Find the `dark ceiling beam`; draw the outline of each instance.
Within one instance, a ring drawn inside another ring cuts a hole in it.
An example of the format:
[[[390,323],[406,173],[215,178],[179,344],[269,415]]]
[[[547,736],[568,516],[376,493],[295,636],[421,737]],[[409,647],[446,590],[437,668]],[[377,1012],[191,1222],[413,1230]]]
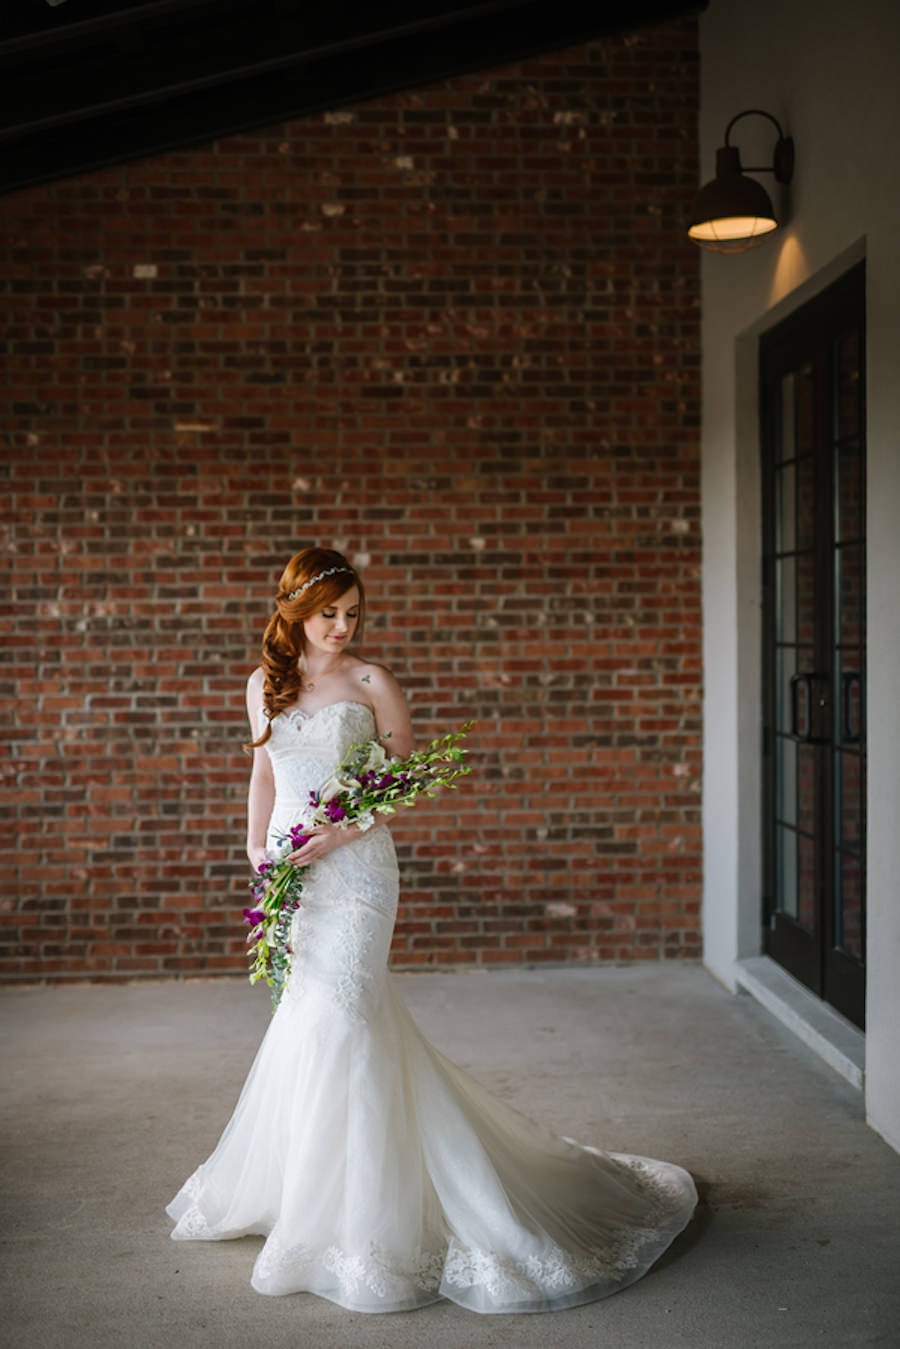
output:
[[[420,5],[398,3],[360,13],[357,7],[339,3],[315,12],[288,10],[277,0],[257,0],[251,10],[245,0],[165,0],[58,31],[0,45],[0,142],[4,138],[161,98],[315,62],[367,48],[407,44],[419,37],[424,44],[454,30],[483,32],[487,26],[509,25],[523,8],[521,0],[483,0],[480,4],[435,3],[422,15]],[[594,24],[581,18],[581,26],[590,30]],[[568,18],[566,28],[578,27]]]
[[[239,133],[581,43],[597,37],[697,13],[708,0],[602,0],[589,7],[566,0],[488,0],[478,4],[384,2],[378,5],[334,0],[310,14],[309,6],[277,0],[168,0],[124,7],[105,0],[69,1],[70,22],[28,33],[0,31],[0,191],[7,191]]]
[[[61,34],[69,41],[77,31],[79,41],[89,33],[120,24],[143,22],[147,17],[166,11],[173,13],[186,10],[196,0],[74,0],[68,4],[61,0],[52,5],[49,0],[28,0],[13,7],[8,6],[0,12],[0,45],[11,50],[17,44],[22,49],[52,42]]]

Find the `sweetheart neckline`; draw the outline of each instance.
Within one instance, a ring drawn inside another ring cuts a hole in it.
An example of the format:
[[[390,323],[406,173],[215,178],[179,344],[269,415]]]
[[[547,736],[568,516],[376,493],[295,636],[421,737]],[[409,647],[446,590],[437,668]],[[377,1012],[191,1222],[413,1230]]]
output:
[[[296,715],[308,721],[312,720],[322,712],[330,708],[345,705],[356,706],[365,709],[374,718],[374,711],[369,705],[353,699],[339,699],[322,706],[312,712],[308,712],[297,706],[286,709],[281,713],[289,719]]]

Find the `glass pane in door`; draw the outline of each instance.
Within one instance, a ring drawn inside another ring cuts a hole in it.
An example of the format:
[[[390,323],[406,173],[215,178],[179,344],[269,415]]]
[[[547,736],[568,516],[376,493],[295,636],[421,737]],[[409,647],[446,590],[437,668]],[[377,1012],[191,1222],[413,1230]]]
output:
[[[778,911],[791,919],[807,932],[813,932],[816,919],[815,840],[804,836],[790,827],[779,825],[777,829],[777,903]]]
[[[796,506],[797,524],[797,548],[810,549],[814,544],[815,508],[815,486],[814,461],[811,456],[805,455],[796,464],[797,480],[797,502]]]
[[[814,835],[816,828],[816,773],[815,746],[801,743],[797,745],[797,816],[798,828],[810,838]]]
[[[798,453],[809,452],[815,448],[815,392],[814,371],[811,363],[806,363],[796,372],[794,379],[795,425],[795,446]]]
[[[798,912],[797,895],[797,836],[794,829],[779,825],[776,831],[776,904],[778,911],[796,920]]]
[[[860,962],[864,957],[863,942],[863,875],[861,858],[846,852],[840,852],[838,858],[837,911],[838,923],[836,935],[837,946],[846,954]]]
[[[844,542],[859,539],[863,531],[862,508],[860,485],[861,469],[858,440],[854,438],[836,446],[835,461],[835,536],[837,541]]]
[[[859,334],[855,328],[844,333],[836,340],[834,349],[835,395],[834,423],[836,440],[840,441],[850,436],[855,436],[859,429],[860,376],[859,359]]]
[[[835,549],[836,591],[837,612],[835,618],[839,644],[856,646],[860,642],[863,599],[862,587],[863,577],[863,551],[861,545],[857,544],[843,545]]]
[[[812,646],[815,638],[815,616],[818,578],[816,573],[815,556],[811,550],[797,555],[797,592],[796,603],[797,625],[797,641]]]
[[[795,487],[796,465],[792,463],[777,468],[775,475],[776,507],[776,549],[780,554],[793,550],[796,545],[795,514]]]

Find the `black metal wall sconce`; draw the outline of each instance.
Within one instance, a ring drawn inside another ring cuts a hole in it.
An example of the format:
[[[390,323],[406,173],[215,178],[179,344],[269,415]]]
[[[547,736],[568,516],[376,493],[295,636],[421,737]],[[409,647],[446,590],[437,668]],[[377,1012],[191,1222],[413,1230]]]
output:
[[[747,173],[772,172],[777,182],[785,184],[791,181],[794,164],[794,139],[784,137],[781,126],[773,116],[759,109],[750,109],[737,114],[728,124],[725,134],[725,144],[716,151],[716,178],[702,187],[695,200],[688,232],[690,238],[701,247],[715,252],[730,253],[743,252],[760,244],[779,227],[779,222],[768,193],[756,180],[746,177],[741,165],[739,150],[728,142],[732,129],[740,119],[750,115],[765,117],[775,125],[778,135],[771,166],[748,167]]]

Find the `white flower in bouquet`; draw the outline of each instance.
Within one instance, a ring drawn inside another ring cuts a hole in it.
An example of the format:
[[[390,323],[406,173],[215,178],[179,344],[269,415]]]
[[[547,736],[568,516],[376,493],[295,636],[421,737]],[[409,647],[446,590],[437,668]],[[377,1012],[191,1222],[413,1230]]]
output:
[[[388,766],[389,758],[381,744],[371,740],[367,745],[368,752],[364,762],[360,766],[361,772],[373,772],[383,770]]]
[[[319,799],[322,803],[326,803],[342,793],[353,793],[357,788],[358,784],[354,779],[343,777],[333,774],[322,786],[319,790]]]

